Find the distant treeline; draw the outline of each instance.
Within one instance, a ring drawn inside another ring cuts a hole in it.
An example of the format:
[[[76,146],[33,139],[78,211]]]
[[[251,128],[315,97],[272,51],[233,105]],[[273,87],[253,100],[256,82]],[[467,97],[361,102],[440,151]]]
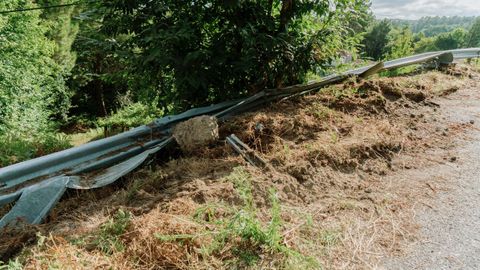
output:
[[[361,55],[366,58],[374,60],[387,60],[423,52],[455,49],[480,46],[480,17],[425,17],[415,21],[401,20],[393,20],[385,19],[372,21],[369,28],[363,36]]]
[[[465,30],[469,30],[475,21],[476,17],[472,16],[468,17],[458,16],[449,17],[445,16],[436,16],[434,17],[423,17],[417,20],[410,20],[394,19],[390,20],[394,26],[401,27],[408,26],[413,33],[423,33],[427,37],[431,37],[443,33],[449,32],[455,30],[453,29],[461,28]]]

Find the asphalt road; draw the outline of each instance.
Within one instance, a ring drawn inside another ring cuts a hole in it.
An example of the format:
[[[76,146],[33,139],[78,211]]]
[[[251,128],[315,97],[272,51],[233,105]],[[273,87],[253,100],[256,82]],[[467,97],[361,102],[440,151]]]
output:
[[[457,122],[468,122],[473,120],[475,128],[469,130],[468,139],[461,139],[458,143],[457,149],[454,149],[456,162],[448,164],[440,164],[431,168],[419,169],[416,175],[422,175],[433,180],[440,177],[447,183],[447,189],[439,192],[429,203],[430,207],[420,206],[416,212],[416,220],[421,227],[419,234],[419,239],[407,252],[405,256],[387,260],[383,268],[388,269],[480,269],[480,129],[480,89],[467,89],[439,101],[445,110],[449,120]]]

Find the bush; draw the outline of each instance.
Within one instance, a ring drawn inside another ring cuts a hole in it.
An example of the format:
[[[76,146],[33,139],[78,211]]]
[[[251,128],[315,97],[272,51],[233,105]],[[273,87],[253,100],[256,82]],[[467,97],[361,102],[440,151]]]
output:
[[[351,51],[359,43],[359,38],[352,25],[357,25],[368,8],[368,1],[349,0],[319,1],[202,1],[198,2],[170,1],[133,1],[115,0],[101,5],[97,10],[106,9],[101,12],[103,23],[98,32],[104,33],[108,40],[115,40],[116,51],[113,55],[123,56],[127,52],[131,57],[118,57],[119,61],[128,58],[129,63],[120,62],[118,66],[128,66],[119,72],[115,69],[111,77],[128,81],[137,94],[145,89],[161,97],[160,105],[171,104],[178,110],[245,96],[264,89],[284,86],[302,82],[309,71],[325,68],[344,51]]]
[[[117,129],[119,128],[123,130],[129,128],[151,123],[155,119],[160,117],[163,115],[163,111],[159,109],[152,105],[146,105],[138,102],[136,103],[132,103],[121,108],[117,112],[110,116],[102,119],[98,120],[98,125],[105,128],[113,129]]]

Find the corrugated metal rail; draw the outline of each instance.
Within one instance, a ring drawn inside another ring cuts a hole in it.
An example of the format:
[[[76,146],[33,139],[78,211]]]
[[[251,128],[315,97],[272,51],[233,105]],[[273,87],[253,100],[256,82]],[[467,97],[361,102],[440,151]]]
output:
[[[246,111],[256,109],[269,102],[303,94],[317,90],[327,85],[340,82],[351,76],[367,77],[379,72],[415,64],[430,63],[436,65],[451,63],[455,60],[480,57],[480,48],[465,49],[435,52],[431,52],[375,64],[341,73],[328,76],[319,81],[277,89],[267,89],[245,99],[225,102],[205,107],[192,109],[180,114],[161,118],[148,125],[142,126],[114,136],[62,151],[2,168],[0,168],[0,207],[9,204],[14,204],[10,211],[0,219],[0,227],[11,226],[18,226],[25,222],[31,224],[40,224],[67,189],[90,189],[99,188],[112,183],[141,165],[148,157],[156,153],[172,142],[171,129],[179,122],[201,115],[213,115],[222,121]]]

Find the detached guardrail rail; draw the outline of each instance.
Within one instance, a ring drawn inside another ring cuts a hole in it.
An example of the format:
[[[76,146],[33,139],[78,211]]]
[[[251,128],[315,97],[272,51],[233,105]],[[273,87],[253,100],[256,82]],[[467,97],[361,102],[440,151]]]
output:
[[[324,86],[340,82],[351,76],[367,77],[382,71],[394,69],[410,65],[426,63],[432,63],[436,65],[451,63],[456,60],[480,57],[480,48],[463,49],[434,52],[430,52],[385,62],[380,62],[364,67],[325,77],[318,81],[302,85],[296,85],[279,89],[267,89],[247,98],[189,110],[180,114],[160,118],[151,123],[111,137],[92,142],[76,147],[5,167],[0,169],[0,207],[10,203],[16,203],[9,212],[0,219],[0,228],[7,226],[17,226],[25,222],[31,224],[39,224],[59,200],[67,189],[90,189],[99,188],[112,183],[141,165],[149,156],[154,154],[173,142],[170,130],[178,123],[200,115],[213,115],[222,121],[246,111],[256,109],[269,102],[303,94],[320,89]]]

